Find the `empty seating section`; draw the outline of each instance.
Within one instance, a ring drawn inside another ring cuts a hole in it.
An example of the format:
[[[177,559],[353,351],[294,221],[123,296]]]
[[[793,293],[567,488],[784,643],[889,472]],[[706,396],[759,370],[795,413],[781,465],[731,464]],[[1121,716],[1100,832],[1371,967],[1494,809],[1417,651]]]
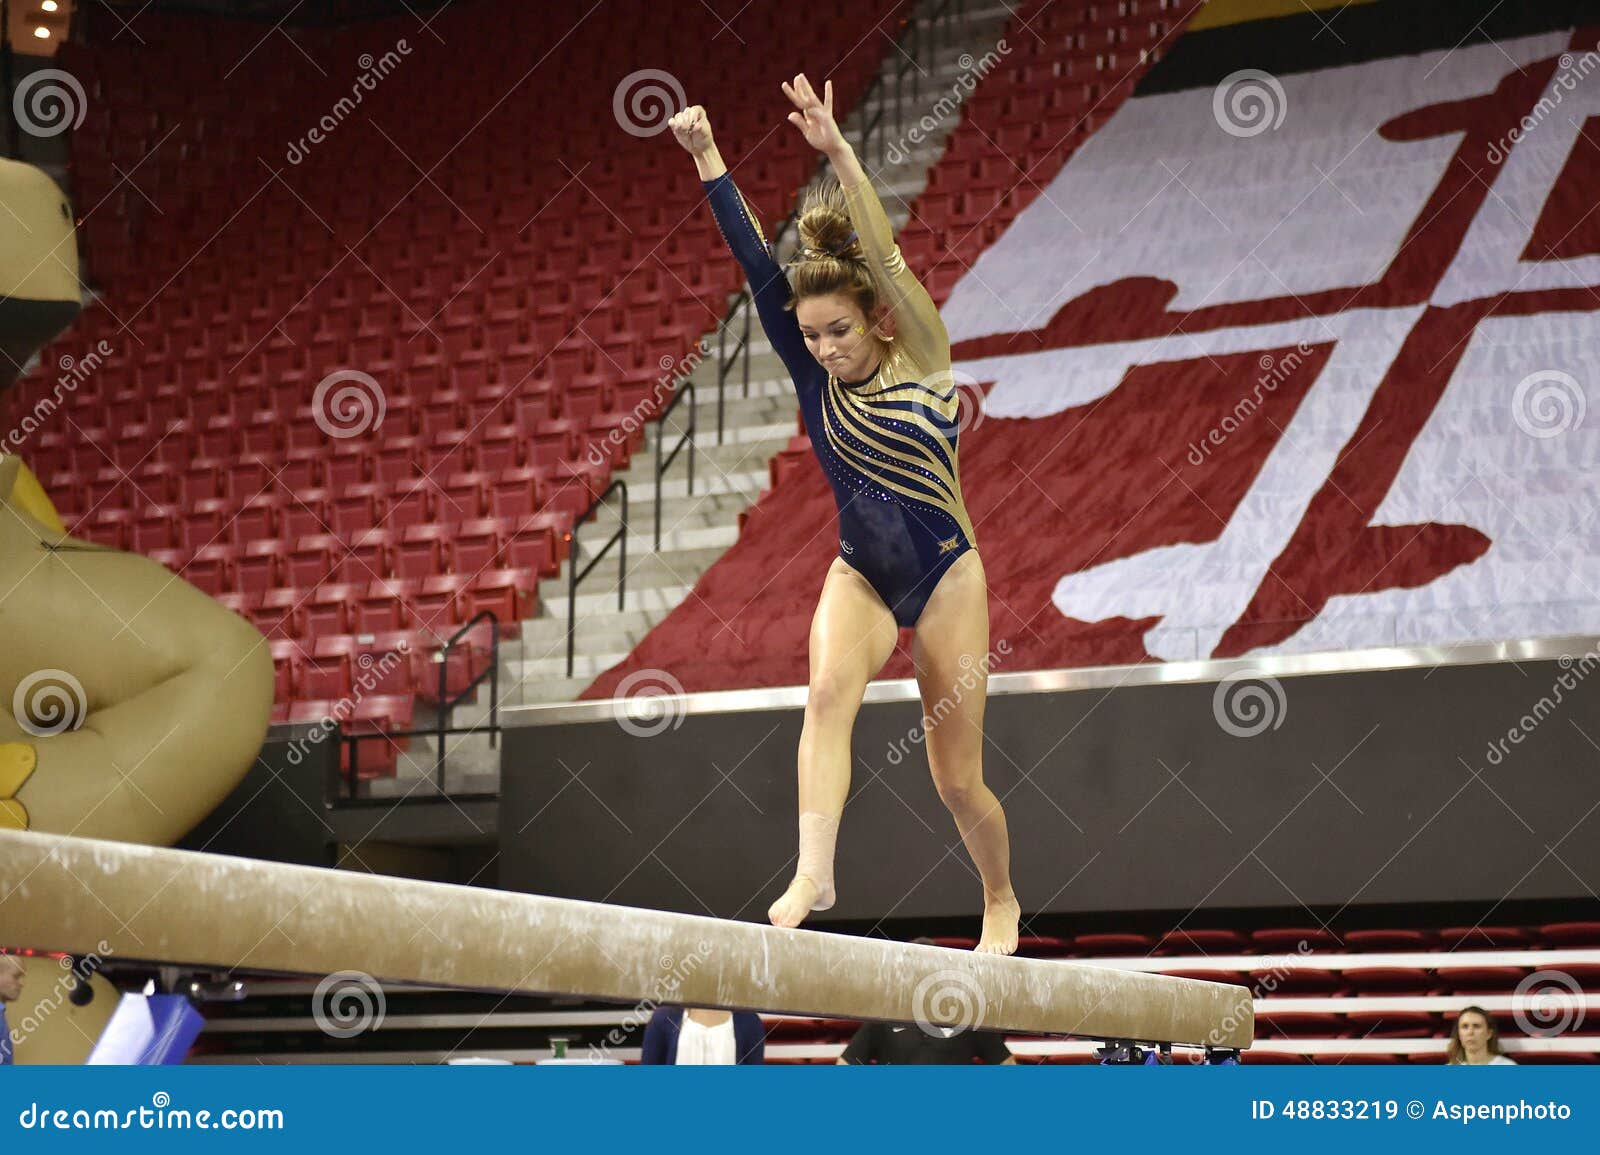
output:
[[[885,48],[879,37],[862,37],[863,5],[829,0],[800,23],[758,5],[725,31],[709,8],[688,3],[671,22],[629,25],[584,15],[588,6],[493,2],[447,8],[426,32],[412,19],[271,34],[264,24],[142,13],[138,35],[64,47],[61,60],[86,88],[89,114],[72,141],[72,177],[89,277],[103,295],[8,399],[18,415],[51,398],[53,415],[22,450],[78,536],[151,556],[257,623],[274,646],[279,718],[315,716],[352,690],[357,661],[406,642],[410,658],[384,674],[382,717],[409,719],[409,700],[439,692],[429,650],[482,610],[509,624],[538,611],[537,585],[566,559],[571,528],[643,441],[640,429],[665,400],[660,383],[722,316],[739,279],[705,213],[696,175],[667,134],[649,131],[646,105],[615,113],[611,96],[646,59],[694,67],[694,98],[712,106],[749,200],[774,222],[815,164],[795,134],[772,132],[773,96],[791,59],[828,60],[841,102],[858,99]],[[707,45],[720,37],[729,49],[718,69],[698,69]],[[899,2],[864,12],[891,27]],[[597,91],[597,99],[571,101],[574,83]]]
[[[963,104],[962,121],[950,136],[946,153],[934,168],[898,240],[909,264],[923,274],[934,298],[942,302],[957,279],[1059,172],[1068,159],[1132,91],[1139,77],[1174,39],[1184,21],[1199,5],[1192,0],[1137,0],[1131,3],[1056,2],[1021,5],[1005,36],[1006,48],[973,66],[981,78]]]
[[[1086,933],[1069,936],[1022,936],[1019,955],[1149,970],[1168,975],[1251,986],[1256,1000],[1256,1041],[1245,1062],[1388,1063],[1440,1063],[1457,1011],[1473,1003],[1494,1014],[1501,1037],[1516,1062],[1600,1062],[1600,997],[1588,994],[1600,980],[1600,922],[1585,921],[1518,927],[1335,929],[1324,927],[1274,927],[1251,931],[1185,928],[1164,934]],[[768,1062],[833,1062],[857,1025],[852,1022],[768,1016]],[[1093,1042],[1017,1037],[1009,1040],[1020,1062],[1093,1062]],[[973,938],[947,937],[931,940],[941,946],[972,950]],[[1541,993],[1571,1001],[1540,1004]]]

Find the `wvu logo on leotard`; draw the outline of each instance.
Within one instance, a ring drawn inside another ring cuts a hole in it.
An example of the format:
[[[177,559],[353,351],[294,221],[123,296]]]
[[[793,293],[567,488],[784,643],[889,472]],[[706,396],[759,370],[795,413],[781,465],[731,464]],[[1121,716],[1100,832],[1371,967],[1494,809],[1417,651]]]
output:
[[[952,552],[958,548],[960,544],[960,537],[957,535],[948,539],[940,540],[939,545],[941,554]]]
[[[854,548],[848,541],[841,539],[841,547],[845,554],[853,554]]]

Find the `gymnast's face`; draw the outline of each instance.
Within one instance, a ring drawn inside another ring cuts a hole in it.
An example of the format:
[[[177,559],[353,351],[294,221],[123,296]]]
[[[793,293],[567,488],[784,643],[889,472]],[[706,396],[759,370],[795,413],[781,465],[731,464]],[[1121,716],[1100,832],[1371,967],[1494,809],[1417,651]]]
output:
[[[883,339],[859,307],[847,297],[837,294],[804,298],[797,303],[795,311],[800,330],[812,355],[831,373],[842,380],[853,383],[864,380],[875,371],[882,356]]]

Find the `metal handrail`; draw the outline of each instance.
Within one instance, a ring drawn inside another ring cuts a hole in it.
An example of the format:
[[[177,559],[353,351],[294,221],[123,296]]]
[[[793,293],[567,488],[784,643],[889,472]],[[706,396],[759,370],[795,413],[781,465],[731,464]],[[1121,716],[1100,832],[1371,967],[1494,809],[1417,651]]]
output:
[[[626,538],[629,528],[629,508],[628,489],[625,481],[619,479],[613,481],[574,522],[571,537],[571,550],[568,561],[569,578],[566,677],[572,676],[575,661],[576,597],[577,586],[620,539],[621,544],[619,552],[618,611],[623,611],[627,573],[626,562]],[[621,524],[597,554],[579,571],[577,564],[579,545],[578,533],[582,523],[617,489],[622,490],[622,505]]]
[[[445,735],[447,728],[447,716],[482,683],[483,676],[473,679],[455,698],[447,699],[447,676],[450,655],[472,629],[485,619],[491,624],[492,636],[490,663],[487,673],[491,688],[489,736],[492,749],[497,745],[498,723],[499,622],[497,617],[491,610],[481,610],[436,650],[432,658],[439,666],[437,719],[438,753],[435,769],[436,783],[441,795],[445,790]]]
[[[340,738],[348,746],[349,762],[346,785],[351,799],[357,798],[359,779],[359,753],[362,742],[381,738],[388,740],[400,737],[430,736],[436,738],[438,743],[434,773],[435,783],[440,794],[445,794],[446,762],[445,739],[447,735],[483,733],[482,727],[457,728],[449,724],[449,718],[458,705],[476,692],[487,678],[491,692],[488,732],[492,749],[497,746],[500,728],[498,721],[500,646],[499,619],[491,610],[482,610],[463,625],[430,656],[439,668],[436,703],[437,725],[423,730],[385,731],[379,734],[346,734],[341,731]],[[470,679],[458,694],[449,697],[447,680],[450,655],[474,628],[486,620],[491,624],[492,636],[488,668],[482,673]]]
[[[692,494],[694,477],[694,438],[697,426],[697,412],[693,403],[694,383],[684,379],[679,385],[672,400],[664,407],[657,420],[657,431],[654,513],[654,550],[659,553],[661,549],[661,530],[663,495],[662,483],[663,475],[686,443],[690,446],[687,464],[687,493]],[[662,435],[665,430],[665,420],[686,395],[690,398],[688,425],[669,455],[663,455]]]

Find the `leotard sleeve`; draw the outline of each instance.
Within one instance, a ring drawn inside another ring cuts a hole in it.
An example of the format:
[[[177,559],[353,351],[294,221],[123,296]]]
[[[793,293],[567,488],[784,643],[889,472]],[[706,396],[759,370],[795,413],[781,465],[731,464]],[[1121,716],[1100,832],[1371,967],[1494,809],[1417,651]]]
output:
[[[852,223],[865,253],[880,301],[888,305],[894,315],[896,338],[921,367],[930,372],[948,371],[950,367],[950,345],[947,330],[931,297],[908,267],[894,238],[890,223],[871,181],[867,179],[853,185],[841,183]]]
[[[720,231],[748,280],[762,326],[772,346],[797,384],[807,379],[818,365],[806,346],[794,313],[785,307],[791,291],[786,276],[774,257],[758,222],[728,173],[702,183]]]

